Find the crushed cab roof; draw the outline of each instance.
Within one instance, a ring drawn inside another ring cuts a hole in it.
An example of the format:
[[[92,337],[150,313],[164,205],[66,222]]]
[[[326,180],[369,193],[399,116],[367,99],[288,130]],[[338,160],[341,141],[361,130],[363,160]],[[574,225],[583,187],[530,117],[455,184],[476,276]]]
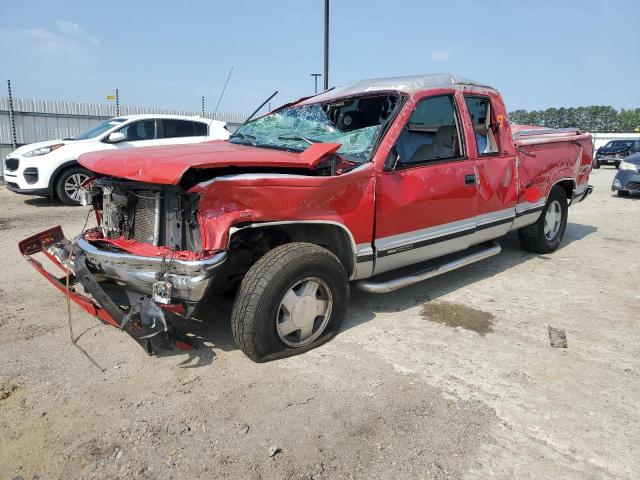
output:
[[[327,101],[358,94],[380,91],[396,91],[408,93],[434,88],[444,88],[458,85],[465,86],[472,86],[495,90],[490,86],[483,84],[448,73],[442,73],[438,74],[432,74],[401,76],[360,80],[352,83],[329,90],[300,102],[301,105]]]

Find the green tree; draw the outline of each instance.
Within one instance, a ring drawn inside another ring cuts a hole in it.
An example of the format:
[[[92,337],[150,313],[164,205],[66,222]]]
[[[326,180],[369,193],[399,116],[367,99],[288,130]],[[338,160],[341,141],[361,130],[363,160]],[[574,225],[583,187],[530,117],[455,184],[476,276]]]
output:
[[[622,109],[618,114],[618,127],[620,132],[634,132],[636,128],[640,128],[640,108],[636,108],[634,109]]]
[[[617,110],[610,106],[592,106],[551,108],[531,111],[517,110],[510,114],[511,123],[532,125],[553,128],[567,128],[576,127],[584,131],[595,132],[634,132],[636,128],[640,128],[640,108]]]

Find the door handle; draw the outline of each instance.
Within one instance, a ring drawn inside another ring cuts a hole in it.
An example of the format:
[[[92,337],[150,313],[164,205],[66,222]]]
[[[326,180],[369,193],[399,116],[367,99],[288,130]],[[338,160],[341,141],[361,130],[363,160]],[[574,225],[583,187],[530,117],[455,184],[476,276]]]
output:
[[[475,174],[468,174],[464,176],[464,181],[466,185],[475,184],[476,182],[476,178]]]

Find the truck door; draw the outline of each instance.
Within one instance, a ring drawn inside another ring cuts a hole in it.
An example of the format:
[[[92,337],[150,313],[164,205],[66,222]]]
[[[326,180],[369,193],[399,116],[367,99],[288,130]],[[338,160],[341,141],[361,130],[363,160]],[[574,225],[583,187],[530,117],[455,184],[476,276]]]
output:
[[[464,98],[469,118],[469,124],[474,134],[469,144],[468,157],[475,160],[478,188],[477,221],[474,244],[504,236],[509,230],[515,217],[515,208],[517,200],[516,169],[516,158],[509,127],[506,121],[503,103],[497,95],[492,92],[488,94],[465,93]]]
[[[467,248],[471,243],[476,224],[477,206],[477,188],[474,161],[467,156],[465,135],[462,126],[459,106],[463,100],[461,94],[448,94],[425,96],[417,101],[392,150],[393,161],[380,173],[377,185],[375,232],[374,244],[376,252],[375,274]]]

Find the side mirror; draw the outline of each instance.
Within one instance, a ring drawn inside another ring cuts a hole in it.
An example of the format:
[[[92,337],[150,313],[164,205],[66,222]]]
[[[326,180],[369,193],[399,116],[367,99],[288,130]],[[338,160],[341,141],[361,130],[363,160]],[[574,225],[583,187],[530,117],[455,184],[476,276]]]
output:
[[[123,133],[119,132],[114,132],[109,135],[108,140],[111,143],[118,143],[123,141],[127,138],[126,137]]]

